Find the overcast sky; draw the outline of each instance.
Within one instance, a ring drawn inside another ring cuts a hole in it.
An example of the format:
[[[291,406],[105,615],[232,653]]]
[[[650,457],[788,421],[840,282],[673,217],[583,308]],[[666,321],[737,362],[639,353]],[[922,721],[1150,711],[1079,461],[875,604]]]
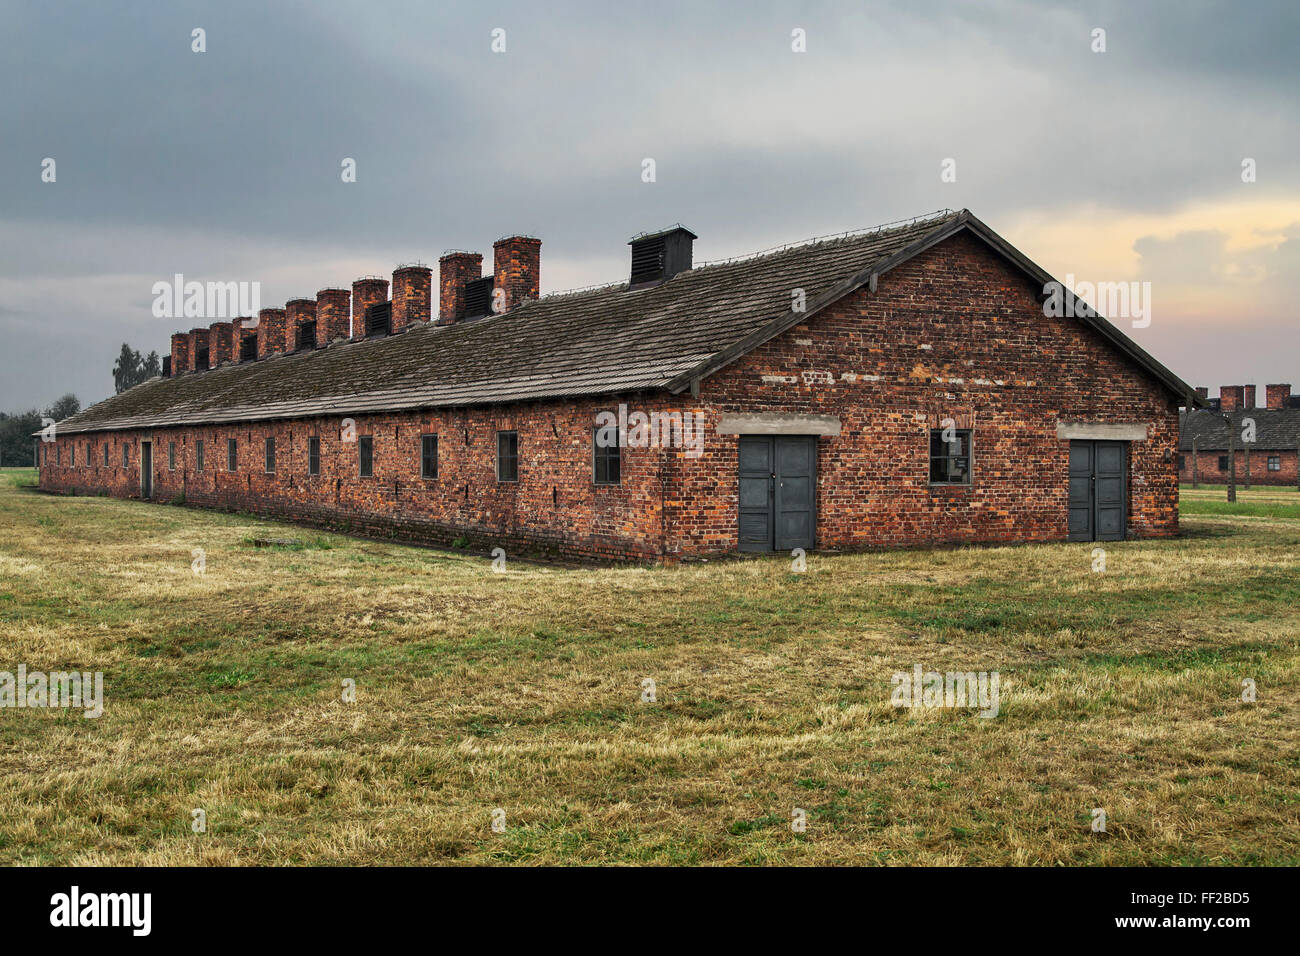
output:
[[[42,406],[71,390],[87,405],[112,393],[111,367],[122,342],[166,354],[171,331],[211,322],[154,318],[152,285],[179,272],[196,281],[260,281],[264,307],[416,260],[432,264],[449,247],[490,253],[493,239],[518,232],[542,238],[542,293],[625,278],[630,235],[681,220],[698,234],[697,262],[948,208],[966,207],[1060,279],[1151,282],[1151,326],[1118,325],[1191,384],[1300,382],[1300,3],[1026,2],[684,3],[280,2],[0,2],[0,410]],[[356,159],[357,182],[342,182],[343,159]],[[1255,159],[1257,182],[1242,182],[1243,159]],[[656,160],[656,182],[642,182],[643,159]],[[192,52],[193,29],[205,30],[206,53]],[[792,52],[794,29],[806,31],[806,53]],[[941,181],[942,163],[955,159],[956,182]],[[56,181],[42,182],[44,159],[55,159]],[[505,30],[505,53],[491,50],[496,28]],[[1094,29],[1105,29],[1105,53],[1094,52]]]

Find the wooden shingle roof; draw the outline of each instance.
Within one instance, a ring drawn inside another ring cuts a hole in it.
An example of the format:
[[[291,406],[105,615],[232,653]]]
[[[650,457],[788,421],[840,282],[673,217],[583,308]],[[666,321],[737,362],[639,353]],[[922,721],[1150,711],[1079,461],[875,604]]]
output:
[[[58,424],[59,433],[206,424],[484,404],[662,389],[678,392],[864,284],[877,275],[963,229],[971,229],[1022,267],[1037,268],[967,211],[950,212],[867,233],[807,243],[748,258],[693,268],[659,285],[630,290],[625,283],[525,302],[506,313],[444,326],[422,323],[394,335],[150,380],[92,406]],[[1101,318],[1099,330],[1180,395],[1192,390]],[[791,312],[793,289],[805,290],[807,311]]]

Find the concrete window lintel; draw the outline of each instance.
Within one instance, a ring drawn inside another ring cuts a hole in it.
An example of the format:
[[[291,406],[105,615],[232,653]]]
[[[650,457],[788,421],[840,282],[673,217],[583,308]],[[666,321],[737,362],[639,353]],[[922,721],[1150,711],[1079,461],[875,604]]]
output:
[[[749,414],[723,414],[716,429],[719,435],[802,435],[839,436],[841,429],[840,419],[836,416],[804,415],[772,412]]]
[[[1145,440],[1149,437],[1147,425],[1139,423],[1057,423],[1056,435],[1059,440],[1123,440],[1136,441]]]

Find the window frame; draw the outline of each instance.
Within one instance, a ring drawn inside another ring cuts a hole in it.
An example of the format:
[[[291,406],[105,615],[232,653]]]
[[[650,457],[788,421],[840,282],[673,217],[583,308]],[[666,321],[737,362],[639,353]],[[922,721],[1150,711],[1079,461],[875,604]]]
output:
[[[320,476],[320,436],[308,436],[308,446],[307,450],[308,464],[308,476]]]
[[[517,483],[519,479],[519,437],[517,429],[499,429],[497,433],[496,464],[496,474],[498,483]],[[507,438],[513,438],[513,450],[509,455],[503,456],[502,451],[502,441]],[[513,476],[508,478],[502,476],[502,465],[505,460],[510,461],[513,467]]]
[[[176,471],[176,442],[170,441],[168,448],[168,471]]]
[[[110,467],[110,447],[111,443],[106,440],[103,444],[103,466],[106,468]]]
[[[124,469],[130,467],[130,457],[129,459],[130,446],[129,442],[124,441],[122,445],[122,466]]]
[[[374,478],[374,447],[373,434],[357,435],[358,467],[358,477],[363,478]]]
[[[422,433],[421,438],[420,451],[420,475],[421,479],[433,480],[438,478],[438,433]],[[431,460],[433,469],[427,468]],[[432,454],[429,448],[432,443]]]
[[[276,448],[274,436],[266,436],[264,439],[264,474],[275,474],[276,468]]]
[[[1272,472],[1281,472],[1281,455],[1271,455],[1267,457],[1266,470]]]
[[[617,440],[618,424],[610,426],[592,425],[592,477],[594,485],[613,487],[621,485],[621,447]],[[617,438],[612,446],[601,446],[598,441],[599,432],[612,428]],[[612,459],[617,475],[612,481],[609,477],[609,466]],[[600,468],[603,457],[606,471],[604,480],[600,476]]]
[[[238,460],[238,448],[237,439],[230,437],[227,441],[227,471],[231,473],[237,472]]]
[[[1229,456],[1225,455],[1218,456],[1218,470],[1222,473],[1227,473],[1229,470]]]
[[[965,454],[953,454],[950,446],[946,454],[936,455],[934,449],[934,443],[937,436],[942,444],[942,435],[946,428],[930,428],[927,432],[927,478],[929,487],[950,488],[968,488],[973,486],[974,459],[973,450],[973,428],[952,428],[959,441],[965,436]],[[937,479],[933,476],[936,461],[950,462],[955,459],[964,459],[966,463],[964,480],[957,481]]]

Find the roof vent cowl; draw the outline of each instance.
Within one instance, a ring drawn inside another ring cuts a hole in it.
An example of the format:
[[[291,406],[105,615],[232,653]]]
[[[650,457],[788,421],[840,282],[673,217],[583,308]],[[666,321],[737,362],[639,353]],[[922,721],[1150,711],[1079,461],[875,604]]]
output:
[[[671,228],[654,233],[644,234],[635,237],[628,243],[631,247],[631,269],[629,287],[635,288],[664,282],[678,274],[692,268],[693,241],[698,237],[679,223]]]

